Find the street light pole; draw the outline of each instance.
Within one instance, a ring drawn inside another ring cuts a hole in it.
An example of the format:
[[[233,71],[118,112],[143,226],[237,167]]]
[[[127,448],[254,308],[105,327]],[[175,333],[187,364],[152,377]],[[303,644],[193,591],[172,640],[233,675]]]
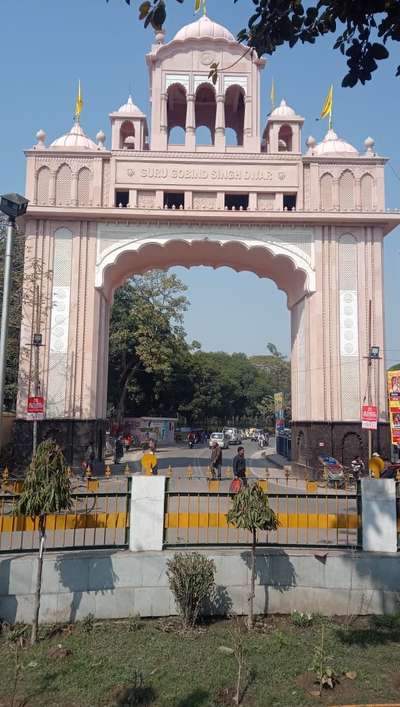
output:
[[[6,357],[6,347],[8,327],[9,302],[10,298],[11,274],[11,265],[13,240],[15,221],[10,215],[7,226],[6,245],[4,264],[4,279],[1,323],[0,334],[0,445],[2,440],[3,420],[3,410],[5,381]]]

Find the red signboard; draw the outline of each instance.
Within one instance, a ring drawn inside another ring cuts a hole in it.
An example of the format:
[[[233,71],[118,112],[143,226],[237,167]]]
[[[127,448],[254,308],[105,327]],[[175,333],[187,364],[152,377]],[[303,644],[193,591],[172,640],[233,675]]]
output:
[[[40,396],[36,396],[32,397],[28,397],[27,410],[28,414],[43,415],[44,413],[44,397]]]
[[[378,414],[378,410],[377,406],[371,405],[362,405],[362,428],[367,429],[372,429],[377,430]]]

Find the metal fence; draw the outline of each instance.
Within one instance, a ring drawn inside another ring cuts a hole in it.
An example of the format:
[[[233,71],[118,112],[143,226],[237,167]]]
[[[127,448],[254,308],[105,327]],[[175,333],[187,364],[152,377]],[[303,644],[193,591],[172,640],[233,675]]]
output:
[[[361,517],[360,510],[360,498],[356,491],[350,492],[329,489],[321,490],[315,483],[312,490],[303,483],[303,487],[280,486],[281,479],[270,479],[260,484],[268,494],[268,499],[279,520],[279,528],[275,531],[259,531],[258,536],[259,545],[295,546],[356,547],[360,546]],[[248,545],[251,541],[251,534],[227,524],[227,513],[231,505],[231,495],[228,490],[213,490],[212,485],[216,482],[210,482],[210,489],[204,492],[171,490],[168,482],[166,497],[164,543],[166,547],[217,545]]]
[[[130,482],[124,479],[123,489],[99,490],[99,484],[94,480],[87,482],[86,489],[75,490],[72,495],[73,507],[67,511],[46,516],[46,549],[53,550],[108,548],[119,548],[129,546],[130,501],[131,497]],[[19,495],[10,489],[0,492],[0,553],[35,551],[39,547],[38,518],[23,517],[15,515],[15,504]]]

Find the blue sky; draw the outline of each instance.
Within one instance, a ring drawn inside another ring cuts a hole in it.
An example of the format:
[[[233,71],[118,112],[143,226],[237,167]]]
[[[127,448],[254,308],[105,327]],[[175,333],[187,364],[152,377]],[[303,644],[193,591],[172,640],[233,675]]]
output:
[[[23,150],[34,144],[36,130],[43,128],[51,141],[71,127],[77,81],[81,78],[84,101],[81,123],[91,138],[102,128],[109,138],[108,114],[126,100],[128,93],[132,92],[134,100],[145,112],[149,112],[147,70],[144,59],[152,40],[152,31],[144,29],[137,19],[137,1],[132,9],[119,0],[47,0],[1,0],[2,40],[0,44],[0,64],[2,68],[2,107],[0,123],[0,193],[24,190],[25,168]],[[319,139],[323,137],[325,124],[315,122],[330,83],[335,85],[335,130],[360,149],[369,134],[375,138],[377,152],[392,159],[386,170],[387,207],[399,208],[399,182],[400,164],[399,135],[399,98],[400,80],[394,76],[398,58],[398,46],[392,47],[395,58],[382,63],[372,82],[364,87],[343,90],[339,85],[346,68],[343,56],[332,50],[333,40],[327,36],[315,47],[299,47],[279,50],[272,58],[268,58],[262,81],[262,122],[270,109],[268,99],[272,75],[275,81],[278,100],[283,97],[306,119],[302,144],[311,132]],[[236,274],[226,267],[215,271],[208,268],[175,269],[188,286],[192,306],[185,319],[189,339],[197,338],[207,350],[243,351],[249,354],[264,353],[267,341],[272,341],[285,353],[289,353],[289,314],[286,308],[286,297],[271,281],[259,279],[251,273]],[[385,281],[387,358],[389,364],[400,360],[399,270],[400,260],[399,228],[385,240]],[[243,27],[253,8],[252,0],[208,0],[208,14],[235,32]],[[193,20],[193,0],[186,0],[183,6],[173,0],[168,0],[167,35],[170,39],[180,26]]]

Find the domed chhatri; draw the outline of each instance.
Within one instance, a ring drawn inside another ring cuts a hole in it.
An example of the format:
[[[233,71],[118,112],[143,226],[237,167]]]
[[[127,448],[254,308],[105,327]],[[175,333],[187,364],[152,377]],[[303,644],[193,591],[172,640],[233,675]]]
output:
[[[288,118],[296,116],[296,113],[294,109],[287,105],[285,99],[282,99],[280,105],[278,106],[271,112],[270,117],[275,118],[275,117],[282,118]]]
[[[203,15],[200,19],[181,28],[174,37],[172,41],[183,41],[191,39],[200,39],[204,38],[213,39],[223,39],[230,42],[236,42],[234,35],[225,27],[211,20],[207,15]]]
[[[132,117],[137,117],[144,118],[145,116],[144,114],[137,105],[133,103],[131,95],[129,95],[127,102],[119,107],[117,113]]]
[[[359,155],[358,150],[353,146],[338,136],[333,129],[329,129],[324,138],[324,139],[313,148],[313,155],[317,156],[336,155],[338,156],[343,155]]]
[[[87,137],[80,124],[76,121],[68,133],[58,138],[50,144],[50,148],[62,149],[93,150],[97,150],[99,146],[88,137]]]

